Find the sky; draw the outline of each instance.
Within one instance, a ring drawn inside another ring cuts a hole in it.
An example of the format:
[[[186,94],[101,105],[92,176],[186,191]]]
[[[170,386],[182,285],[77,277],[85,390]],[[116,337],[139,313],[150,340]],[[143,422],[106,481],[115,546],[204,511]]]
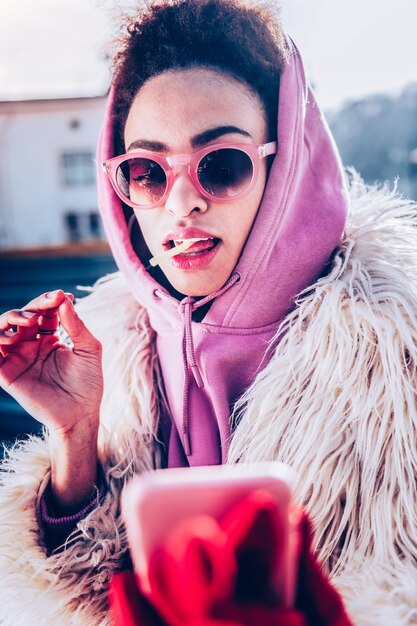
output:
[[[368,94],[384,92],[397,93],[409,82],[417,81],[417,0],[282,0],[284,24],[302,52],[308,73],[315,86],[319,101],[326,107],[335,107],[347,99],[356,99]]]
[[[326,110],[337,108],[347,100],[360,98],[369,94],[386,92],[396,94],[408,83],[417,80],[417,0],[280,0],[281,16],[285,27],[302,52],[307,72],[314,85],[318,99]],[[95,95],[105,93],[110,78],[105,56],[120,20],[121,7],[134,5],[133,1],[113,0],[0,0],[0,100]]]

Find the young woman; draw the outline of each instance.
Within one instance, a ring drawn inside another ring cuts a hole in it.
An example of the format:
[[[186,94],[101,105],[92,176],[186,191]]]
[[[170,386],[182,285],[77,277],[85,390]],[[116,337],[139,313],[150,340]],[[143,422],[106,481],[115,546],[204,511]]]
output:
[[[128,557],[118,500],[123,484],[133,474],[154,468],[278,459],[295,467],[300,477],[300,498],[313,520],[317,553],[357,624],[417,624],[416,433],[417,293],[415,207],[386,189],[366,189],[355,175],[348,190],[337,150],[306,80],[299,52],[267,10],[229,0],[168,0],[153,3],[131,22],[116,59],[114,78],[98,149],[99,201],[107,236],[121,272],[101,280],[74,310],[72,295],[59,291],[42,295],[20,309],[1,315],[0,382],[48,431],[9,451],[3,469],[0,558],[3,598],[0,611],[6,624],[107,624],[107,584],[113,572],[125,567]],[[69,337],[65,341],[55,332],[59,321]]]

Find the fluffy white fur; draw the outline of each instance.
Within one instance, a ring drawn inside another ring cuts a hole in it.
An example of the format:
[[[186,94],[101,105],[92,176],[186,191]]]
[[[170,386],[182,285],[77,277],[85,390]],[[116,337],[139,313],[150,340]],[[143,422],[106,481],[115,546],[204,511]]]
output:
[[[270,346],[272,357],[239,403],[233,417],[238,424],[230,448],[229,463],[273,459],[291,463],[299,472],[299,499],[307,506],[315,526],[317,553],[343,595],[356,626],[410,626],[417,623],[417,401],[416,397],[417,337],[417,207],[385,188],[366,188],[356,176],[351,183],[351,214],[344,238],[335,255],[330,272],[298,297],[297,306],[284,320]],[[48,625],[101,626],[109,623],[106,594],[109,576],[127,563],[125,534],[119,518],[118,497],[124,481],[133,474],[159,466],[156,438],[160,376],[152,334],[145,311],[134,301],[122,276],[118,273],[100,281],[78,307],[81,316],[104,345],[105,394],[100,435],[100,455],[110,487],[104,503],[79,524],[63,552],[46,557],[36,516],[36,500],[47,479],[49,468],[47,441],[35,438],[10,450],[3,466],[0,512],[0,622],[6,626]]]
[[[347,603],[358,624],[402,626],[417,623],[417,396],[417,207],[387,190],[371,188],[365,194],[362,182],[355,176],[351,185],[351,214],[344,239],[335,256],[331,272],[299,296],[297,306],[284,320],[271,345],[276,345],[275,354],[236,407],[235,420],[241,415],[230,449],[229,462],[276,459],[291,464],[299,473],[299,498],[308,508],[316,530],[317,551]]]

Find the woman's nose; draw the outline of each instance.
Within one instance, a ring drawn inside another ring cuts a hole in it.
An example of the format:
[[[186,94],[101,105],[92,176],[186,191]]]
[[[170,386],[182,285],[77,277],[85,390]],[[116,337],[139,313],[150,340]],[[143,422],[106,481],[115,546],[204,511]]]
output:
[[[202,196],[194,184],[188,172],[185,170],[178,174],[175,179],[165,204],[165,209],[169,212],[179,217],[186,217],[194,211],[205,213],[208,208],[208,202],[204,196]]]

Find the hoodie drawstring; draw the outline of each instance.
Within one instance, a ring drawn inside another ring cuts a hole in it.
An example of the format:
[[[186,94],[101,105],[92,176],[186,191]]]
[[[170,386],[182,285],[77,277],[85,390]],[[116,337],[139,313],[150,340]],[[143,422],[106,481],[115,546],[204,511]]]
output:
[[[192,297],[185,297],[180,303],[183,322],[183,356],[185,359],[184,364],[190,368],[196,383],[199,388],[204,388],[204,383],[196,361],[192,331],[192,313],[196,309],[199,302],[195,302]]]
[[[182,409],[182,440],[185,453],[189,457],[192,453],[189,431],[189,402],[190,370],[199,389],[204,387],[204,382],[196,360],[194,346],[192,327],[192,316],[193,312],[223,293],[240,280],[240,276],[236,271],[232,275],[221,289],[211,294],[200,300],[196,301],[194,297],[187,296],[180,302],[162,290],[156,289],[155,292],[156,295],[169,301],[177,307],[181,315],[183,323],[183,330],[182,351],[184,375],[184,383]]]

